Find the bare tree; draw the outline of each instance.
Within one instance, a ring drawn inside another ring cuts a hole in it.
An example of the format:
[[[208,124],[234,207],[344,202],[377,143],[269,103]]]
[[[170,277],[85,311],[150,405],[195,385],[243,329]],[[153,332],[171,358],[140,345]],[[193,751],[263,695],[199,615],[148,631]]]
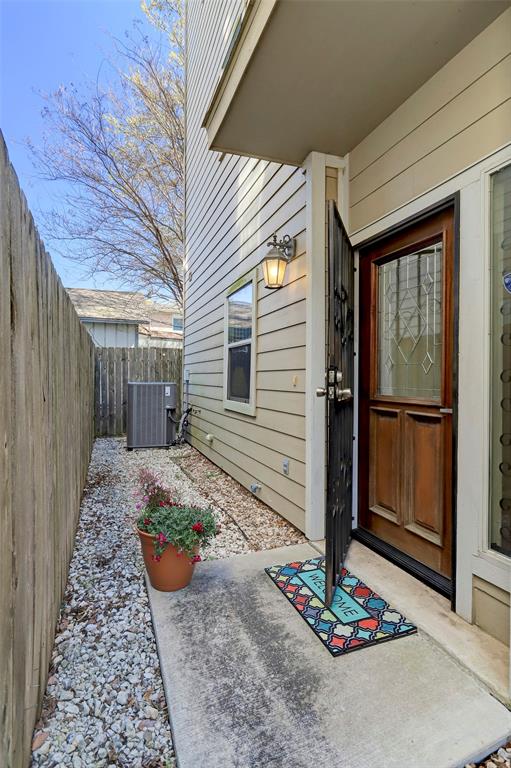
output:
[[[37,170],[46,179],[59,182],[58,208],[42,214],[41,226],[45,238],[64,255],[86,265],[90,273],[105,272],[132,286],[136,285],[152,295],[171,297],[182,305],[184,174],[184,51],[181,1],[153,0],[143,6],[150,21],[161,30],[161,43],[150,42],[138,27],[123,41],[115,41],[115,55],[110,62],[108,83],[100,80],[82,90],[70,85],[46,96],[43,114],[47,124],[42,146],[30,146]]]

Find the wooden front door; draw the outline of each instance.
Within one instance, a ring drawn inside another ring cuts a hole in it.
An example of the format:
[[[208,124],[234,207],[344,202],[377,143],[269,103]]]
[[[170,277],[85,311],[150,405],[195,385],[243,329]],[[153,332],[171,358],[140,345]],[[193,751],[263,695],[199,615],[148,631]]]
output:
[[[359,455],[359,526],[389,548],[404,555],[447,580],[451,580],[452,511],[453,349],[453,232],[454,211],[450,208],[420,221],[360,251],[360,368]]]

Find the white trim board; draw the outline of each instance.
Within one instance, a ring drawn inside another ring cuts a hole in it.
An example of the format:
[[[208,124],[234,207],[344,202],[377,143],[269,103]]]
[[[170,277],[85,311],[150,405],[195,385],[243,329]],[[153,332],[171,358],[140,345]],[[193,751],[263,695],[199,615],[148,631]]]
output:
[[[338,169],[337,198],[344,224],[348,229],[348,159],[312,151],[306,159],[304,165],[306,177],[306,263],[308,276],[306,302],[306,388],[305,403],[306,453],[305,532],[310,540],[324,539],[326,479],[326,399],[316,397],[316,389],[325,387],[326,359],[326,225],[326,167]]]
[[[306,468],[305,499],[305,534],[311,540],[321,540],[324,536],[325,497],[326,485],[326,448],[325,400],[315,396],[316,388],[325,386],[325,325],[326,321],[325,250],[326,245],[325,218],[325,154],[312,151],[306,159],[304,166],[306,174],[306,267],[307,275],[306,314],[306,381],[305,392]]]

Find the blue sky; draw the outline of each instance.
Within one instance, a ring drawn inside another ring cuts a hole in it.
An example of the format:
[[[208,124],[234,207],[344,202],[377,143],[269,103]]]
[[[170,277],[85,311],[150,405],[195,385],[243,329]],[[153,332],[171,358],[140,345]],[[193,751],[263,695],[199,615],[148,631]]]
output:
[[[134,19],[144,19],[139,0],[0,0],[0,124],[10,157],[37,223],[37,211],[51,209],[54,192],[52,185],[37,178],[23,141],[28,137],[37,145],[42,134],[43,122],[41,117],[42,101],[37,92],[52,92],[60,85],[72,82],[76,85],[90,79],[95,79],[101,65],[112,46],[110,37],[120,37],[131,28]],[[117,287],[112,279],[84,279],[83,270],[75,263],[53,254],[53,260],[65,285],[87,287]]]

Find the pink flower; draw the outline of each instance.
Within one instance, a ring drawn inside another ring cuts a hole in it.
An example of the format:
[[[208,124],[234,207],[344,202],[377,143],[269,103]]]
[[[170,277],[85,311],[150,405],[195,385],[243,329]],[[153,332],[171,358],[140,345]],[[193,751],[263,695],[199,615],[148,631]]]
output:
[[[149,496],[145,495],[143,498],[143,500],[146,504],[149,500]]]
[[[196,555],[192,557],[192,563],[196,563],[201,561],[202,559],[200,555]]]
[[[165,503],[164,501],[160,501],[159,504],[160,507],[165,507]]]
[[[151,524],[151,522],[152,522],[150,518],[144,518],[143,524],[147,526]]]
[[[157,534],[157,540],[160,545],[166,543],[167,541],[166,537],[164,533],[161,532]]]
[[[199,521],[192,525],[192,530],[198,533],[202,533],[204,532],[204,528],[203,523]]]
[[[159,562],[161,559],[161,555],[153,555],[152,558],[154,561]]]

